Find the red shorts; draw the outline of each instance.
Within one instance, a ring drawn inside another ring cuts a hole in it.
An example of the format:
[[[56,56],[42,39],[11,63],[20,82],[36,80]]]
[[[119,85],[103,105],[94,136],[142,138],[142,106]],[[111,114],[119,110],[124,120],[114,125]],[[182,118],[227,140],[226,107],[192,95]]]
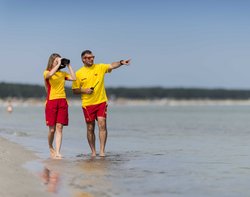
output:
[[[60,123],[64,125],[68,125],[68,104],[66,99],[55,99],[53,100],[47,100],[45,110],[46,125],[49,126],[54,126],[57,124],[55,123]]]
[[[97,118],[97,117],[101,117],[106,118],[107,116],[107,103],[105,102],[102,103],[94,105],[86,106],[82,108],[83,110],[84,115],[85,117],[85,121],[87,122],[91,122],[98,119]]]

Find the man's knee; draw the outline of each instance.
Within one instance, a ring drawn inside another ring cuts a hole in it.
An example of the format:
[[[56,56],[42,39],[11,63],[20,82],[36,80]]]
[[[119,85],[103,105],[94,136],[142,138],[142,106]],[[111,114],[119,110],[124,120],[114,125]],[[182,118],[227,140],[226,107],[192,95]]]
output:
[[[100,131],[106,131],[106,119],[98,119],[98,126]]]
[[[87,130],[88,132],[93,133],[95,129],[95,123],[94,122],[91,122],[87,123]]]

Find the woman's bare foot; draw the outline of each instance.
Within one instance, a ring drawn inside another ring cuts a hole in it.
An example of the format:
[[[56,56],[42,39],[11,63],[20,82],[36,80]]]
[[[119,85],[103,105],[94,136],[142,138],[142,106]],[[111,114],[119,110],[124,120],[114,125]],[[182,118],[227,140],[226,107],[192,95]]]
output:
[[[56,155],[52,158],[55,159],[62,159],[62,155],[60,154],[54,154]]]
[[[56,153],[53,147],[49,149],[50,151],[50,157],[53,158],[54,158]]]
[[[100,152],[100,156],[99,154],[100,157],[105,157],[105,153],[104,152]]]

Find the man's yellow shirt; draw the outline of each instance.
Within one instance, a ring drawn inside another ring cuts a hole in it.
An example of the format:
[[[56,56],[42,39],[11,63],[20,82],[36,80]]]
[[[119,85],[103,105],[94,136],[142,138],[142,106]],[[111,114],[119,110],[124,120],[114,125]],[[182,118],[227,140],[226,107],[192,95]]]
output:
[[[82,94],[81,97],[82,101],[82,105],[83,107],[91,105],[99,104],[100,103],[105,102],[108,100],[106,94],[104,83],[104,77],[107,72],[108,74],[108,69],[110,66],[110,64],[94,64],[90,67],[84,66],[79,69],[76,73],[76,81],[73,81],[72,85],[72,89],[84,88],[82,89],[90,88],[95,86],[94,90],[92,94]]]
[[[58,71],[52,76],[48,79],[45,79],[46,76],[49,71],[48,70],[44,71],[44,78],[46,83],[47,89],[47,100],[51,100],[55,99],[66,98],[65,87],[65,80],[66,80],[71,77],[70,76],[68,73],[62,71]]]

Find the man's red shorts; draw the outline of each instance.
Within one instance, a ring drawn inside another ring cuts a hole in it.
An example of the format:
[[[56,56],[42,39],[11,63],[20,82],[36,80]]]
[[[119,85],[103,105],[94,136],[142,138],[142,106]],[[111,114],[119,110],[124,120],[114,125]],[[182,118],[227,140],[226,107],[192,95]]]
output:
[[[107,103],[105,102],[102,103],[94,105],[86,106],[82,108],[83,110],[84,115],[85,117],[85,121],[87,122],[91,122],[98,119],[97,118],[97,117],[101,117],[106,118],[107,116]]]
[[[60,123],[66,126],[67,124],[68,126],[68,104],[66,99],[56,99],[52,100],[47,100],[45,110],[46,125],[49,126],[54,126],[57,124],[55,123]]]

